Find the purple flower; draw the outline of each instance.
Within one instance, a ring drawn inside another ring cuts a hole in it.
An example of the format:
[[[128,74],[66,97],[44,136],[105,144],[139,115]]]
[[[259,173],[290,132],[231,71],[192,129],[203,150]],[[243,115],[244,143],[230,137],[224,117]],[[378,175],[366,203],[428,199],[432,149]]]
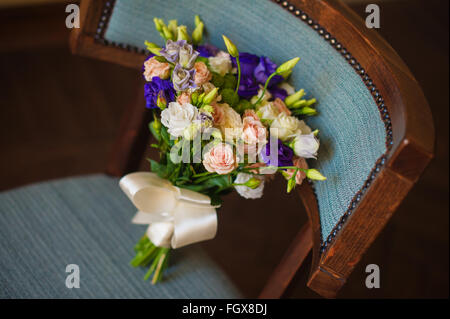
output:
[[[176,91],[181,91],[185,90],[189,88],[195,88],[196,86],[195,82],[194,81],[195,69],[187,70],[183,68],[180,64],[177,64],[174,69],[172,75],[172,77],[173,85]]]
[[[216,47],[210,44],[206,44],[204,45],[200,45],[196,47],[196,49],[201,57],[205,57],[207,58],[213,56],[215,56],[219,51],[220,50]]]
[[[285,89],[275,86],[271,87],[273,88],[269,88],[269,92],[272,94],[272,98],[274,99],[279,98],[284,101],[284,100],[288,95]]]
[[[242,75],[238,91],[238,95],[247,99],[257,95],[259,88],[259,86],[254,79],[254,77],[250,75],[251,76],[246,76]]]
[[[248,53],[240,53],[239,55],[239,59],[241,67],[241,72],[243,76],[253,76],[254,72],[255,69],[259,62],[259,57],[255,55]],[[237,67],[236,60],[236,58],[232,57],[232,61],[233,67]]]
[[[266,57],[261,57],[259,61],[259,64],[255,67],[254,71],[254,75],[258,83],[262,84],[264,85],[270,75],[276,71],[277,65],[268,58]],[[283,81],[283,77],[279,75],[275,75],[270,81],[268,86],[270,87]]]
[[[187,42],[184,40],[180,40],[175,42],[169,39],[170,40],[167,40],[165,48],[163,48],[160,52],[161,56],[163,56],[168,61],[173,63],[177,63],[179,58],[179,56],[180,48],[186,45]]]
[[[293,150],[289,147],[283,144],[281,140],[277,139],[278,147],[278,151],[276,155],[279,157],[277,162],[274,157],[275,155],[270,154],[270,142],[274,139],[269,139],[268,143],[265,146],[261,151],[260,155],[262,159],[267,165],[280,167],[283,166],[293,166],[293,161],[292,159],[294,154]]]
[[[153,77],[152,81],[145,83],[145,88],[146,107],[150,109],[158,108],[157,103],[158,96],[166,102],[166,104],[175,101],[175,92],[172,83],[168,80],[163,80],[158,77]]]

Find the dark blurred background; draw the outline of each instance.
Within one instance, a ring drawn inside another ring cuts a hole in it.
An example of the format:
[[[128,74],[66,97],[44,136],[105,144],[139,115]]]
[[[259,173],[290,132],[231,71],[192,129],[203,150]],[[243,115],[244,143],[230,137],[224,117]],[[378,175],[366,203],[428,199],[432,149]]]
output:
[[[68,46],[69,30],[64,27],[66,0],[0,0],[0,192],[27,184],[61,177],[102,172],[108,159],[109,150],[118,131],[119,121],[126,104],[141,92],[136,91],[138,71],[86,58],[71,55]],[[449,180],[449,123],[449,65],[448,0],[369,1],[347,0],[348,4],[364,18],[366,3],[378,3],[381,10],[381,33],[405,61],[421,85],[432,109],[436,128],[436,157],[383,231],[356,268],[338,298],[448,298],[449,288],[448,218]],[[279,179],[266,187],[264,198],[257,201],[245,201],[235,194],[229,195],[220,213],[219,233],[216,240],[202,244],[247,296],[256,296],[293,237],[306,220],[306,214],[296,194],[286,195],[282,190],[286,184]],[[284,296],[288,298],[315,298],[319,296],[305,287],[310,265],[309,257]],[[365,266],[372,263],[379,264],[381,272],[381,288],[369,290],[365,286]],[[144,161],[141,168],[148,169]]]

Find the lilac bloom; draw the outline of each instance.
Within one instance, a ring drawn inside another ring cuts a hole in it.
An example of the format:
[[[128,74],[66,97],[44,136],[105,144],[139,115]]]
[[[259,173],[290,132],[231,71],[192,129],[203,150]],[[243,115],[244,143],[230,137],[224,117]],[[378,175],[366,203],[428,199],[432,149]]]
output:
[[[293,166],[293,161],[292,159],[294,154],[293,150],[289,147],[283,144],[281,140],[277,140],[278,145],[278,149],[277,153],[278,157],[278,163],[275,162],[270,153],[270,143],[273,139],[269,139],[268,143],[265,146],[261,151],[260,155],[262,159],[266,164],[270,166],[274,166],[277,165],[278,167],[285,166]]]
[[[161,56],[163,56],[168,61],[173,63],[177,63],[179,58],[179,56],[180,48],[186,45],[187,42],[185,40],[173,41],[169,39],[170,40],[167,40],[165,48],[163,48],[160,52]]]
[[[277,65],[268,58],[266,57],[261,57],[258,64],[255,68],[254,71],[254,75],[258,83],[264,85],[270,75],[276,71]],[[268,86],[270,87],[283,81],[283,77],[279,75],[275,75],[270,81]]]
[[[172,75],[172,77],[173,85],[176,91],[181,91],[185,90],[189,88],[195,88],[196,86],[195,82],[194,81],[195,69],[187,70],[183,68],[180,64],[177,64],[174,69]]]
[[[175,92],[172,83],[168,80],[163,80],[158,77],[153,77],[152,81],[145,83],[145,88],[146,107],[150,109],[158,108],[157,101],[158,97],[164,101],[168,104],[169,103],[175,101]]]

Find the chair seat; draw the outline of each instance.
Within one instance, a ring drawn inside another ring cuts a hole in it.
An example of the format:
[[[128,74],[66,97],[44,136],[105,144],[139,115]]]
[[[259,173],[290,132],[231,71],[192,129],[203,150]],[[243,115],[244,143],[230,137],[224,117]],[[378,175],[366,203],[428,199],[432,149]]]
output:
[[[145,233],[145,227],[131,224],[130,220],[135,212],[135,208],[118,187],[118,179],[100,175],[79,177],[41,183],[6,192],[0,193],[0,298],[238,298],[240,294],[227,277],[197,244],[173,251],[164,281],[156,285],[143,280],[146,268],[134,268],[129,265],[134,253],[133,248],[138,239]],[[79,265],[80,281],[80,288],[66,288],[66,267],[69,263]]]

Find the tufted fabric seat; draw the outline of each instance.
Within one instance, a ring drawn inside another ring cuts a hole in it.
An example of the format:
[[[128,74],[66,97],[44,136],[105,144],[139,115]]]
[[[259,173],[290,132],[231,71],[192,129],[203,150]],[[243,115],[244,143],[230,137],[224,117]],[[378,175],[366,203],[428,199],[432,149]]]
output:
[[[154,286],[143,278],[147,269],[141,268],[132,268],[128,263],[133,257],[133,246],[146,230],[130,223],[135,208],[118,187],[118,180],[100,174],[41,183],[6,192],[0,193],[0,298],[238,298],[240,294],[220,268],[196,245],[178,251],[172,258],[179,260],[167,270],[165,281]],[[66,288],[66,267],[69,263],[79,265],[80,275],[80,288]]]

